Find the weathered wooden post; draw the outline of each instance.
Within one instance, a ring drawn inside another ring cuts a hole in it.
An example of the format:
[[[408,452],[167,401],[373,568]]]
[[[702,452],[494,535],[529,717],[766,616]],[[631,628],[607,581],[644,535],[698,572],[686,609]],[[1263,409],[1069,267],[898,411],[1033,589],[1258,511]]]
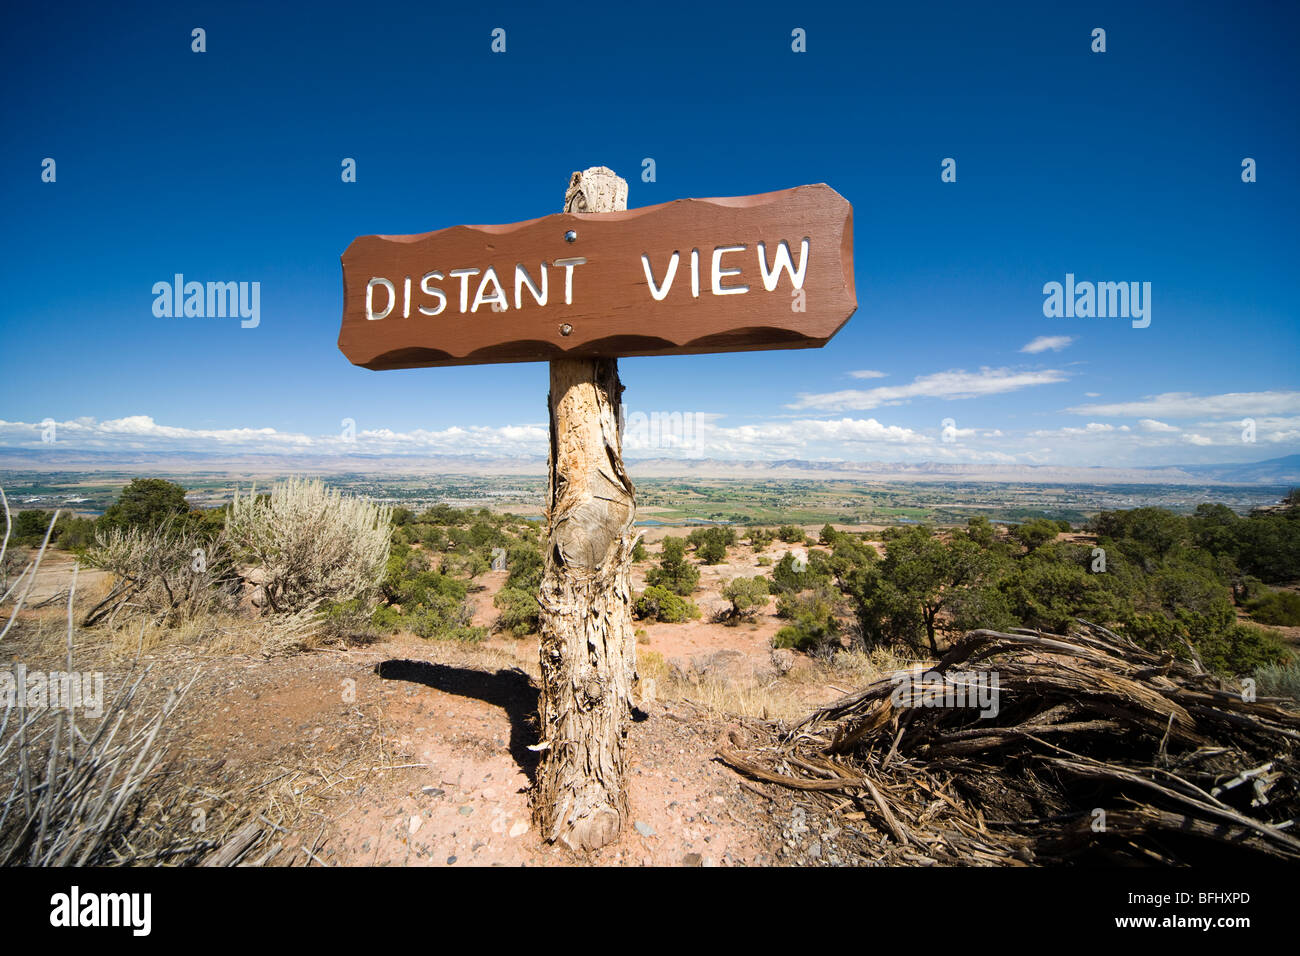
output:
[[[543,834],[583,852],[616,840],[627,816],[625,747],[636,666],[629,579],[635,492],[623,466],[620,427],[621,386],[616,358],[554,359],[550,364],[550,442],[545,567],[540,593],[541,613],[540,663],[542,674],[539,716],[543,752],[534,799],[534,815]],[[566,213],[612,212],[627,209],[627,183],[605,167],[573,173],[565,198]],[[582,230],[572,239],[576,251],[582,247]]]
[[[852,207],[824,183],[752,196],[674,202],[627,211],[627,184],[606,167],[596,167],[572,175],[561,214],[503,226],[457,226],[417,236],[360,236],[343,254],[344,301],[339,347],[353,363],[376,370],[503,362],[550,361],[550,444],[545,567],[541,587],[540,763],[533,810],[544,837],[585,852],[617,839],[628,814],[624,753],[635,670],[629,574],[635,492],[622,463],[618,357],[824,346],[856,310],[852,253]]]

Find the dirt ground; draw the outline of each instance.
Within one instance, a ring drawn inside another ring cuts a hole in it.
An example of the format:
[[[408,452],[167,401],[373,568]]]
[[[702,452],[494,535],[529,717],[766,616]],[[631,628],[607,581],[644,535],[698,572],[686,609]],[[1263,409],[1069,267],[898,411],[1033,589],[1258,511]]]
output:
[[[273,661],[224,661],[210,668],[179,719],[185,733],[178,740],[178,759],[189,766],[203,766],[224,791],[260,786],[282,772],[292,778],[291,797],[304,796],[303,809],[277,863],[307,862],[300,847],[315,847],[320,861],[333,865],[548,865],[578,862],[568,851],[542,841],[531,821],[527,797],[537,759],[527,746],[535,742],[536,686],[504,649],[401,643],[341,652],[314,653]],[[762,797],[709,755],[727,724],[678,705],[647,702],[629,737],[630,799],[633,825],[618,844],[603,849],[586,862],[607,865],[758,865],[775,862],[778,839],[771,809],[781,796]]]
[[[318,650],[270,659],[257,655],[215,653],[198,637],[186,645],[157,647],[142,659],[154,697],[199,675],[167,725],[165,773],[192,797],[164,825],[184,827],[201,811],[215,829],[231,821],[261,818],[270,832],[247,857],[273,865],[574,865],[735,866],[850,862],[837,847],[834,825],[822,832],[787,791],[747,781],[713,757],[718,739],[738,726],[715,708],[642,694],[628,740],[630,820],[619,842],[582,859],[542,839],[532,822],[528,797],[536,765],[537,639],[494,634],[482,644],[468,645],[403,637],[359,647]],[[778,696],[802,713],[844,690],[808,678],[810,664],[791,652],[776,660],[770,638],[779,625],[772,601],[755,623],[732,627],[709,622],[719,587],[734,576],[760,574],[748,545],[733,549],[731,564],[702,568],[702,620],[681,624],[642,624],[637,653],[648,660],[656,654],[677,677]],[[129,663],[99,630],[79,634],[76,667],[104,670],[110,694],[124,681]],[[0,667],[59,665],[61,639],[57,625],[25,641],[14,634],[0,653]],[[49,555],[32,596],[59,599],[24,619],[61,618],[71,561],[57,553]],[[497,615],[491,601],[507,575],[488,571],[470,597],[476,624],[490,625]],[[90,601],[96,583],[82,573],[77,592]],[[636,567],[635,587],[641,588],[648,561]],[[771,551],[777,560],[786,546],[774,545]]]

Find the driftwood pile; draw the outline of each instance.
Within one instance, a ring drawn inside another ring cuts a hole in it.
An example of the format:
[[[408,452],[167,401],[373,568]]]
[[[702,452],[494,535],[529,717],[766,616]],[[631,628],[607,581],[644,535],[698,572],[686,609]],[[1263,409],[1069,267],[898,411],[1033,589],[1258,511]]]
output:
[[[887,676],[813,714],[791,729],[752,720],[719,743],[719,758],[750,778],[804,791],[848,834],[868,861],[890,864],[1011,865],[1075,862],[1186,864],[1255,860],[1300,861],[1300,712],[1293,701],[1263,698],[1206,673],[1193,653],[1190,660],[1150,652],[1103,628],[1080,621],[1083,631],[1066,636],[1030,631],[972,631],[959,640],[937,664]]]

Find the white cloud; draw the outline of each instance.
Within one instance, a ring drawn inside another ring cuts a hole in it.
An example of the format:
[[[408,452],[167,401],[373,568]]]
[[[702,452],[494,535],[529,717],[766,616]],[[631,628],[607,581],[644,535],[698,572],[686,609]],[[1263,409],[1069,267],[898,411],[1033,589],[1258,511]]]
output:
[[[1071,407],[1065,410],[1074,414],[1098,417],[1145,417],[1154,419],[1226,416],[1257,417],[1265,415],[1300,412],[1300,391],[1271,391],[1227,393],[1203,396],[1185,392],[1174,392],[1145,397],[1141,400],[1102,405],[1092,404]]]
[[[966,421],[942,431],[938,415],[922,414],[907,425],[848,415],[741,419],[745,424],[728,425],[722,415],[701,412],[681,413],[638,427],[636,411],[628,414],[623,447],[630,459],[705,457],[726,460],[872,461],[1137,466],[1229,461],[1284,454],[1300,443],[1300,416],[1257,416],[1255,452],[1244,440],[1241,418],[1190,420],[1181,428],[1155,418],[1142,418],[1130,424],[1094,419],[1078,425],[1042,429],[1002,428],[989,421]],[[53,447],[41,442],[43,423],[0,421],[0,448],[72,450],[169,454],[191,452],[230,457],[248,454],[319,457],[460,455],[544,461],[549,439],[546,422],[399,431],[386,427],[359,428],[351,440],[341,433],[312,434],[266,427],[188,427],[158,422],[145,414],[100,421],[86,417],[56,423]],[[1006,377],[970,375],[952,372],[941,384],[920,378],[927,392],[1004,388]]]
[[[1292,416],[1262,416],[1258,418],[1252,418],[1256,442],[1275,444],[1294,442],[1300,438],[1300,417]],[[1209,420],[1196,422],[1194,426],[1197,430],[1197,434],[1212,438],[1215,444],[1232,445],[1242,442],[1246,426],[1244,419]]]
[[[1143,418],[1138,423],[1139,427],[1148,432],[1163,432],[1167,433],[1181,431],[1178,427],[1173,425],[1149,418]]]
[[[1035,354],[1050,350],[1058,352],[1069,346],[1075,341],[1074,337],[1068,336],[1038,336],[1019,350],[1023,353]]]
[[[873,418],[863,419],[844,418],[830,419],[778,420],[728,427],[717,425],[710,415],[698,428],[690,447],[696,456],[766,459],[806,456],[815,457],[839,457],[848,450],[855,455],[875,453],[905,453],[912,447],[923,447],[932,444],[934,439],[915,430],[894,425],[885,425]],[[625,435],[625,450],[652,456],[669,455],[673,449],[653,440],[628,443]]]
[[[172,442],[194,442],[226,446],[250,443],[270,443],[282,447],[310,445],[313,440],[307,435],[278,432],[272,428],[193,429],[183,427],[160,425],[148,416],[139,415],[102,421],[86,417],[60,422],[52,421],[54,443],[71,441],[82,447],[112,446],[145,447],[152,444]],[[15,438],[21,441],[40,441],[46,424],[0,421],[0,438]]]
[[[851,377],[862,379],[874,379],[887,377],[887,373],[875,370],[856,370],[849,373]]]
[[[985,367],[976,372],[953,370],[920,376],[908,385],[882,386],[865,390],[847,390],[816,394],[800,394],[796,402],[786,406],[793,409],[817,409],[830,411],[867,410],[886,405],[898,405],[915,398],[966,399],[1018,390],[1029,387],[1066,381],[1068,373],[1058,370],[1019,371],[1006,368],[995,369]]]
[[[357,430],[352,440],[342,434],[318,435],[280,431],[271,427],[253,428],[199,429],[159,424],[150,416],[140,415],[102,421],[86,418],[54,423],[53,446],[89,450],[192,451],[236,453],[386,454],[398,453],[459,454],[492,453],[511,456],[545,453],[549,431],[545,424],[457,427],[434,431],[422,429],[398,433],[386,428]],[[0,442],[40,446],[44,423],[0,422]]]
[[[1068,426],[1059,429],[1043,430],[1036,430],[1030,434],[1036,437],[1056,437],[1079,436],[1090,436],[1106,434],[1116,431],[1115,426],[1104,423],[1092,422],[1081,428]]]
[[[397,431],[385,427],[357,430],[351,439],[339,434],[312,435],[265,428],[198,429],[160,424],[147,415],[102,421],[86,418],[54,423],[54,444],[46,447],[41,440],[43,424],[0,421],[0,446],[108,451],[199,452],[230,454],[391,455],[440,455],[545,456],[549,439],[546,423]],[[718,425],[719,415],[697,411],[671,415],[644,415],[631,410],[625,417],[624,451],[638,457],[708,456],[730,458],[841,457],[845,451],[868,457],[930,446],[936,438],[910,428],[884,424],[875,419],[779,419],[729,427]]]

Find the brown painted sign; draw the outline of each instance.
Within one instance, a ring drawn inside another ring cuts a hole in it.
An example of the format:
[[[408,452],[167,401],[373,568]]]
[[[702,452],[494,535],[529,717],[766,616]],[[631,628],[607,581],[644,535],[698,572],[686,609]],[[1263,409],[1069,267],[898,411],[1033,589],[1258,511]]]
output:
[[[455,227],[415,236],[368,236],[355,239],[343,255],[344,301],[339,347],[353,364],[376,369],[548,360],[562,358],[682,354],[823,346],[856,310],[852,253],[852,206],[829,186],[820,184],[744,197],[682,200],[619,212],[555,215],[508,225]]]

